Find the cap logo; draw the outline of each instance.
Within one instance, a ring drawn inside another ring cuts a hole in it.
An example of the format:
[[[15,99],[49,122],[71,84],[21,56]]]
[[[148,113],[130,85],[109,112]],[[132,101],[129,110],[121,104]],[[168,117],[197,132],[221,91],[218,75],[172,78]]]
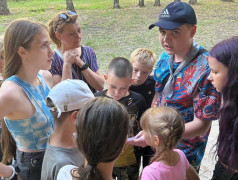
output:
[[[170,15],[167,8],[162,12],[161,17],[170,17]]]

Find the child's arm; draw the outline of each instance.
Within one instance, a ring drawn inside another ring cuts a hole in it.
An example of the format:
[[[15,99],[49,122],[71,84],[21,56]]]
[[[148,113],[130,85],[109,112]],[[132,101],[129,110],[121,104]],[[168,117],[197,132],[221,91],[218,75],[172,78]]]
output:
[[[160,92],[155,92],[155,94],[151,104],[151,107],[157,107],[157,101],[160,95]]]
[[[9,178],[9,179],[13,178],[13,177],[15,174],[15,172],[13,168],[11,167],[13,166],[8,166],[2,163],[0,163],[0,176],[5,178]]]
[[[190,180],[199,180],[200,179],[197,173],[193,167],[189,164],[189,167],[186,172],[186,176],[187,178],[185,179]]]

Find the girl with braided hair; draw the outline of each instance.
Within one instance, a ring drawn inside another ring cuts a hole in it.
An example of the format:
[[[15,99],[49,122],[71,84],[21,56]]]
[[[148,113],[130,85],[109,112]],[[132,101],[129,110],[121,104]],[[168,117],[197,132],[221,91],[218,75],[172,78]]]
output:
[[[141,121],[140,121],[146,143],[155,149],[155,155],[151,160],[151,164],[145,167],[142,174],[141,180],[174,180],[172,179],[181,180],[190,179],[194,180],[199,179],[198,175],[193,167],[189,163],[184,153],[180,150],[174,149],[179,141],[182,137],[184,132],[184,121],[181,115],[175,110],[169,107],[163,106],[148,109],[142,116]]]

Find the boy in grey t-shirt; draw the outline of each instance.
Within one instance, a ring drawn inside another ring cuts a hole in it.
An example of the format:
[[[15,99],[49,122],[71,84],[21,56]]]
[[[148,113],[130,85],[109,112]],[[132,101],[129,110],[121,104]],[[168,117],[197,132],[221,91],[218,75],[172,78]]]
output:
[[[83,157],[77,148],[77,144],[74,140],[73,134],[75,131],[75,120],[78,112],[86,101],[94,97],[94,96],[89,88],[86,83],[80,80],[69,80],[69,79],[61,82],[52,88],[46,100],[47,105],[50,109],[55,121],[55,127],[54,131],[50,137],[47,146],[45,153],[43,162],[42,167],[41,180],[56,180],[60,168],[66,165],[74,165],[78,167],[83,166],[85,161]]]

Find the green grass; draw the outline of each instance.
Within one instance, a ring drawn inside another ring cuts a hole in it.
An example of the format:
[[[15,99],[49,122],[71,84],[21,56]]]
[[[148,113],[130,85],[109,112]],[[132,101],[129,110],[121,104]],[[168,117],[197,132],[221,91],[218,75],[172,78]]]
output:
[[[113,0],[74,0],[74,5],[76,10],[79,15],[79,19],[83,34],[82,44],[90,46],[95,50],[100,68],[105,72],[108,63],[113,57],[120,56],[128,58],[133,50],[140,47],[146,47],[152,49],[159,56],[163,50],[159,43],[158,31],[156,27],[152,30],[148,30],[148,26],[157,20],[158,14],[168,3],[174,0],[161,0],[161,7],[153,7],[154,0],[145,0],[145,7],[142,8],[138,7],[138,0],[120,0],[121,9],[113,9]],[[193,6],[196,12],[198,21],[198,26],[195,40],[209,50],[216,43],[224,39],[238,34],[238,0],[234,0],[234,2],[224,2],[220,0],[198,0],[198,4]],[[47,24],[48,21],[57,13],[66,9],[66,0],[8,0],[8,6],[11,14],[6,16],[0,16],[0,34],[3,34],[6,27],[9,23],[15,19],[24,17]]]

